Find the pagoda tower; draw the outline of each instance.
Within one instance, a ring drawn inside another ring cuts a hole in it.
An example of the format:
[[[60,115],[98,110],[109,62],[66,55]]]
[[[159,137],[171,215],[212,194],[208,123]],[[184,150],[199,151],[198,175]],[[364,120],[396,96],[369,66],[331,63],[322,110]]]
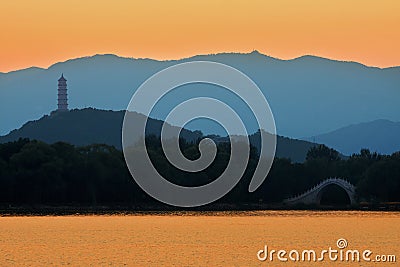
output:
[[[67,90],[67,85],[66,81],[67,81],[62,74],[60,78],[58,80],[58,106],[57,111],[68,111],[68,107]]]

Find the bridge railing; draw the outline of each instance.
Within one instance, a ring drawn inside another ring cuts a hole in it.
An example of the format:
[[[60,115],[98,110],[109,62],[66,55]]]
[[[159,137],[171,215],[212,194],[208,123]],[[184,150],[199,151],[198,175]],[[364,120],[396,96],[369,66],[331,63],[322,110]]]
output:
[[[320,182],[316,185],[302,193],[286,199],[284,199],[284,202],[290,202],[298,200],[308,195],[312,192],[319,189],[327,184],[334,182],[336,183],[337,182],[344,186],[349,190],[353,191],[355,190],[355,186],[351,184],[348,180],[340,178],[335,177],[331,178],[333,177],[329,178],[328,178]],[[344,184],[344,185],[342,184],[343,182]]]

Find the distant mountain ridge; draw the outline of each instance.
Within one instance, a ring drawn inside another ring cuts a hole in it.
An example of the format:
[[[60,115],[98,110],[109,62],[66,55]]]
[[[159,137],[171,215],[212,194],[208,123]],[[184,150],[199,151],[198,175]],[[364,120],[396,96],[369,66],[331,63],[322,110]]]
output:
[[[23,125],[27,121],[38,119],[56,108],[57,80],[62,72],[67,79],[70,108],[83,108],[88,106],[108,110],[122,110],[126,108],[132,95],[142,82],[158,71],[175,64],[197,60],[204,60],[224,63],[236,68],[248,75],[260,88],[269,102],[275,118],[278,134],[296,138],[312,136],[354,123],[379,119],[386,119],[400,122],[400,109],[396,100],[400,99],[400,68],[396,67],[381,69],[352,62],[342,62],[311,56],[305,56],[291,60],[282,60],[263,55],[255,51],[249,54],[225,53],[210,55],[201,55],[179,60],[161,61],[146,59],[123,58],[113,55],[99,55],[69,60],[52,65],[48,69],[32,68],[0,74],[0,134],[4,134]],[[178,95],[184,99],[190,95],[212,91],[208,85],[200,87],[192,87]],[[160,113],[151,116],[162,120],[164,108]],[[256,125],[251,124],[251,129],[256,131]],[[169,100],[166,106],[176,104]],[[238,111],[243,111],[243,107],[237,106]],[[204,127],[203,132],[207,133],[208,129]],[[229,95],[228,100],[234,102]]]
[[[371,150],[373,152],[377,152],[383,154],[391,154],[400,150],[400,122],[395,122],[387,120],[374,120],[374,121],[357,124],[353,124],[328,133],[306,138],[303,140],[314,141],[325,144],[333,148],[346,155],[349,155],[360,152],[360,149],[366,148]]]
[[[57,112],[44,116],[40,119],[35,121],[31,121],[25,124],[19,129],[15,130],[4,136],[0,136],[0,143],[14,141],[20,138],[28,138],[43,141],[50,144],[59,141],[67,142],[78,146],[82,146],[96,143],[112,145],[119,149],[122,147],[121,137],[122,124],[125,111],[113,111],[99,110],[90,108],[80,110],[76,109],[68,112]],[[301,140],[296,140],[278,136],[276,156],[283,158],[289,158],[295,162],[303,162],[309,149],[316,144]],[[164,122],[162,121],[149,118],[147,130],[147,134],[160,135],[161,129]],[[200,131],[191,131],[183,128],[180,136],[189,141],[195,141],[203,136]],[[260,147],[256,133],[249,137],[251,143],[258,148]],[[145,120],[146,116],[136,113],[130,113],[137,120]],[[168,124],[167,127],[175,127]]]

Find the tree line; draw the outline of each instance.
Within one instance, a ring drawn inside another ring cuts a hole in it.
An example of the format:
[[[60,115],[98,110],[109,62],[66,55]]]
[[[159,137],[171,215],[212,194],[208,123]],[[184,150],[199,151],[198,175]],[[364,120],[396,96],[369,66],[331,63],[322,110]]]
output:
[[[50,144],[28,139],[21,139],[17,141],[0,144],[0,205],[68,205],[75,206],[88,205],[92,206],[103,205],[143,206],[161,204],[147,195],[133,180],[126,166],[122,151],[108,145],[100,144],[78,147],[62,142]],[[254,193],[248,193],[248,187],[259,158],[256,150],[253,146],[250,151],[250,159],[244,175],[234,189],[216,203],[242,204],[249,203],[279,203],[285,198],[302,193],[326,178],[333,177],[345,178],[357,187],[357,197],[359,201],[377,202],[388,201],[400,201],[400,151],[390,155],[380,155],[363,148],[359,153],[343,159],[338,152],[323,145],[318,145],[309,149],[305,163],[292,163],[290,159],[276,158],[266,180]],[[150,158],[158,171],[171,182],[185,186],[197,186],[211,182],[219,176],[227,166],[230,155],[230,143],[217,143],[218,151],[215,160],[207,169],[197,173],[185,173],[170,164],[163,153],[159,138],[155,136],[147,136],[146,142]],[[183,154],[190,159],[199,158],[198,142],[187,142],[181,138],[180,145]],[[343,192],[332,192],[337,195]]]

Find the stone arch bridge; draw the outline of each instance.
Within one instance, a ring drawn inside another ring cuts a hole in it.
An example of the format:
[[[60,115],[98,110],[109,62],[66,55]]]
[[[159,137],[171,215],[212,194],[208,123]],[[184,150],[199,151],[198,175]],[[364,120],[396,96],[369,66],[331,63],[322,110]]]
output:
[[[314,205],[320,205],[321,198],[328,186],[333,184],[338,186],[345,190],[350,200],[351,205],[356,205],[355,192],[355,186],[346,180],[339,178],[328,178],[318,184],[312,188],[301,194],[284,200],[283,203],[287,205],[295,205],[299,204]]]

